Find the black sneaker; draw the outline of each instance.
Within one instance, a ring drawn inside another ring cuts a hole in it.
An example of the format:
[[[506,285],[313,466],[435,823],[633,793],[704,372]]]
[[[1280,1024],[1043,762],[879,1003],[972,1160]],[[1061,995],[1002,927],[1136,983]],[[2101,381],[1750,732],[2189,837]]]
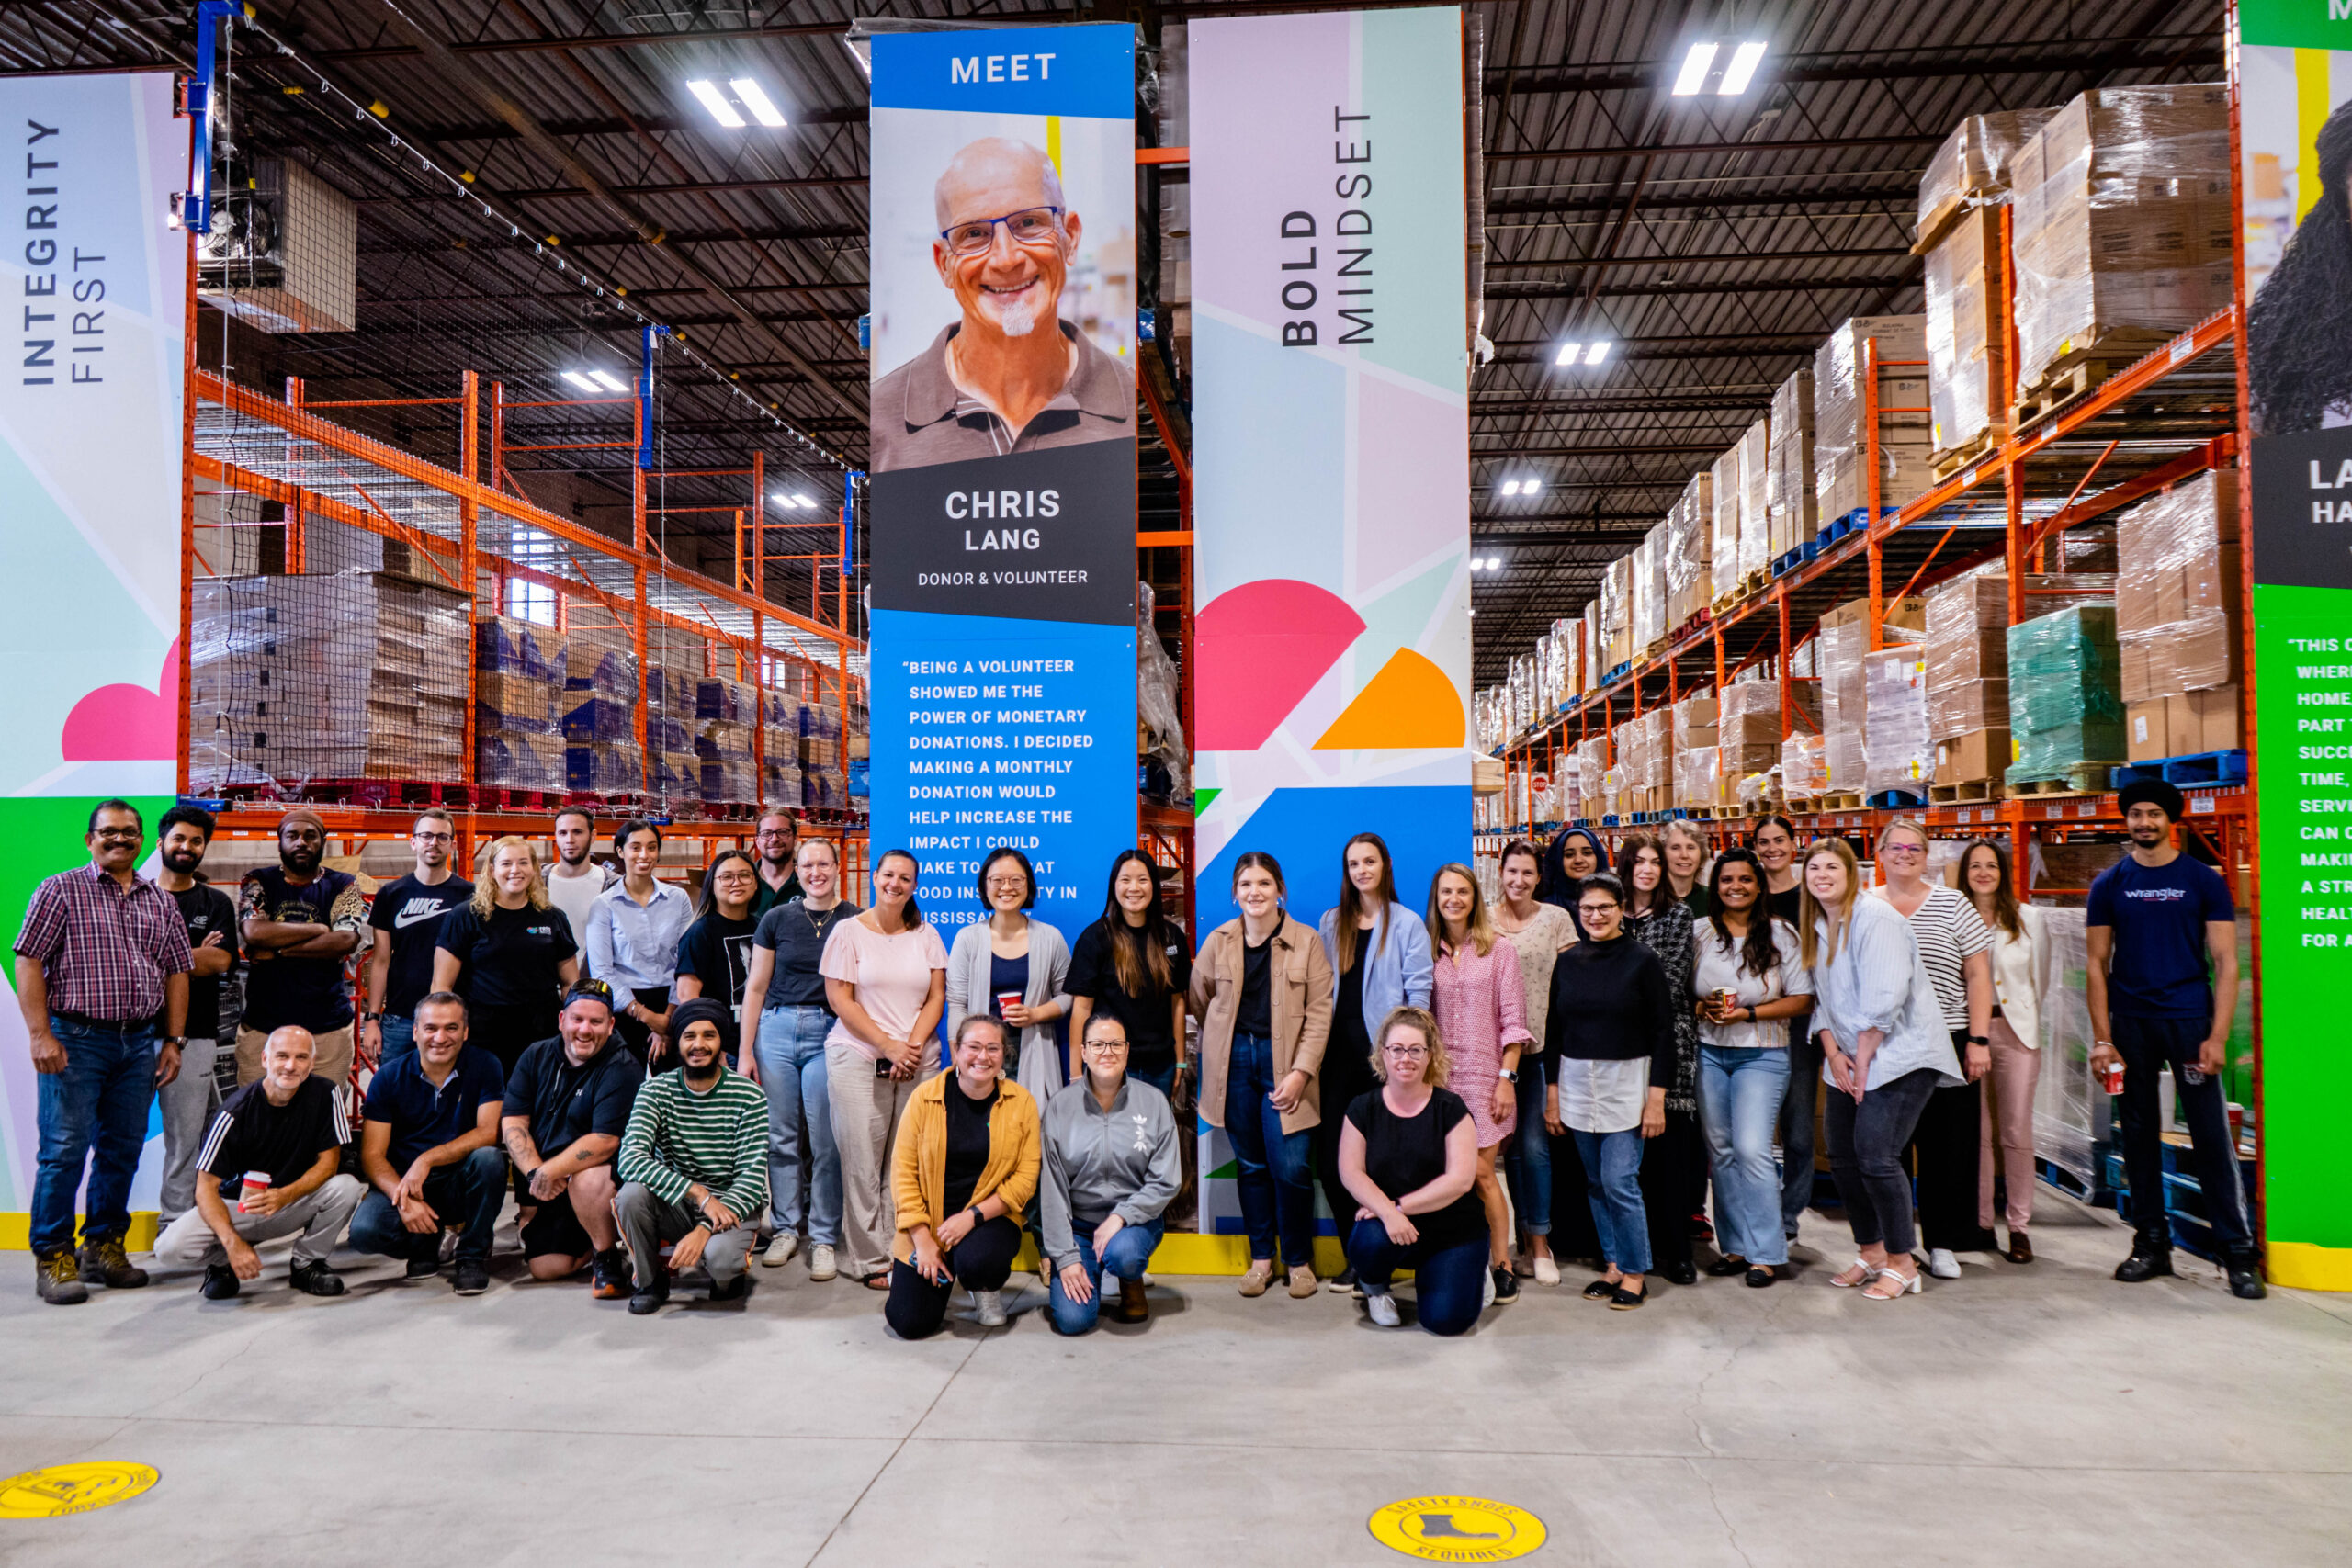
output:
[[[453,1283],[454,1293],[460,1296],[472,1296],[484,1293],[489,1287],[489,1279],[484,1263],[479,1259],[461,1258],[455,1262]]]
[[[1497,1304],[1509,1304],[1516,1302],[1520,1295],[1520,1286],[1516,1275],[1509,1265],[1494,1266],[1491,1270],[1494,1281],[1494,1299]]]
[[[657,1312],[669,1302],[670,1294],[669,1284],[665,1276],[653,1285],[637,1290],[629,1298],[628,1311],[631,1315],[646,1315]]]
[[[592,1263],[592,1298],[599,1300],[623,1299],[632,1293],[631,1267],[626,1251],[619,1247],[593,1255]]]
[[[289,1284],[298,1292],[318,1297],[336,1297],[345,1293],[345,1284],[343,1279],[332,1269],[324,1258],[308,1262],[294,1262],[289,1270]]]
[[[134,1289],[145,1286],[150,1281],[147,1271],[130,1263],[122,1238],[117,1235],[85,1240],[81,1247],[78,1260],[81,1276],[113,1289]]]
[[[714,1280],[709,1288],[707,1300],[714,1303],[732,1302],[747,1297],[751,1289],[750,1275],[746,1272],[723,1281]]]
[[[2113,1277],[2118,1281],[2134,1283],[2175,1274],[2170,1248],[2144,1250],[2135,1247],[2132,1255],[2115,1269]]]
[[[436,1248],[434,1252],[412,1255],[407,1260],[404,1278],[412,1280],[434,1277],[440,1273],[440,1265]]]
[[[2261,1300],[2267,1298],[2267,1288],[2252,1258],[2229,1259],[2224,1266],[2230,1290],[2236,1298],[2247,1300]]]
[[[51,1304],[77,1304],[87,1301],[87,1288],[81,1280],[77,1257],[71,1249],[61,1249],[37,1258],[37,1292],[43,1301]]]
[[[1361,1300],[1362,1292],[1358,1287],[1355,1270],[1351,1266],[1327,1280],[1327,1289],[1335,1293],[1348,1293]]]
[[[207,1265],[200,1292],[204,1300],[219,1302],[235,1299],[241,1292],[241,1282],[231,1265],[224,1262]]]

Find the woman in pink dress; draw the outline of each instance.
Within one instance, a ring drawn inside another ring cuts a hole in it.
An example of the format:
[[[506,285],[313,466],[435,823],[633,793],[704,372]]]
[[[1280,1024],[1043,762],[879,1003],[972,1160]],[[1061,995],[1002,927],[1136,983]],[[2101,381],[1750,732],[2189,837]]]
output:
[[[1517,1123],[1518,1064],[1522,1051],[1534,1043],[1524,1021],[1523,980],[1515,948],[1492,925],[1479,886],[1469,868],[1453,863],[1441,868],[1433,878],[1425,919],[1435,957],[1431,1003],[1453,1065],[1451,1085],[1470,1108],[1477,1134],[1478,1163],[1476,1188],[1487,1219],[1490,1235],[1488,1299],[1505,1304],[1516,1300],[1519,1289],[1510,1263],[1511,1219],[1496,1164],[1503,1143]]]

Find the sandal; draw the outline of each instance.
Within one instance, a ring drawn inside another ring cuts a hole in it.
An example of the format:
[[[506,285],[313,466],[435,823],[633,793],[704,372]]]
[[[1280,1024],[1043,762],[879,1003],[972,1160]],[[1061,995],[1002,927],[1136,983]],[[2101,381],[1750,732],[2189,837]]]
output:
[[[1838,1288],[1849,1289],[1869,1285],[1882,1271],[1858,1257],[1853,1264],[1839,1273],[1831,1277],[1830,1283]]]
[[[1917,1272],[1906,1275],[1893,1266],[1879,1271],[1869,1286],[1860,1292],[1864,1300],[1887,1301],[1905,1295],[1924,1293],[1924,1273]],[[1890,1280],[1894,1283],[1892,1290],[1884,1289]]]

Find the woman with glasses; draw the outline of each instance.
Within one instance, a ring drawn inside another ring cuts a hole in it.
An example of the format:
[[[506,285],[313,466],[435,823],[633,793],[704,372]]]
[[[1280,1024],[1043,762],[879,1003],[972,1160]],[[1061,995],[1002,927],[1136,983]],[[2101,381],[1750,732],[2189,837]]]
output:
[[[527,1046],[556,1035],[560,998],[580,976],[577,946],[567,918],[549,904],[531,842],[509,834],[492,842],[486,853],[486,870],[468,904],[445,915],[438,923],[432,991],[459,993],[468,1002],[469,1043],[492,1053],[509,1076]]]
[[[1333,981],[1325,951],[1314,932],[1285,912],[1281,868],[1272,854],[1252,851],[1236,857],[1231,893],[1240,914],[1212,931],[1200,949],[1192,977],[1191,1005],[1202,1019],[1199,1036],[1203,1077],[1199,1111],[1202,1120],[1226,1132],[1235,1155],[1238,1192],[1253,1259],[1238,1286],[1244,1297],[1263,1296],[1273,1278],[1278,1246],[1292,1298],[1315,1294],[1312,1133],[1321,1117],[1318,1083],[1333,1009]]]
[[[961,1019],[952,1043],[953,1071],[931,1075],[910,1097],[894,1140],[889,1167],[896,1229],[885,1314],[888,1326],[905,1340],[926,1337],[943,1325],[956,1283],[970,1292],[980,1327],[998,1327],[1008,1320],[1001,1296],[1021,1243],[1018,1216],[1035,1193],[1040,1168],[1038,1107],[1032,1097],[1003,1075],[1006,1031],[999,1020],[980,1012]]]
[[[898,1227],[889,1177],[902,1119],[927,1068],[944,1002],[945,949],[914,897],[921,867],[910,851],[891,849],[876,860],[872,875],[875,907],[832,926],[820,965],[833,1021],[826,1044],[826,1085],[842,1182],[849,1271],[872,1290],[891,1290],[890,1238]]]
[[[1430,998],[1431,966],[1429,941],[1423,922],[1396,898],[1393,863],[1384,839],[1366,831],[1351,838],[1343,849],[1343,883],[1338,904],[1322,917],[1319,933],[1329,964],[1336,978],[1331,1038],[1324,1056],[1320,1094],[1334,1113],[1325,1116],[1316,1132],[1317,1164],[1326,1201],[1335,1217],[1352,1206],[1338,1164],[1342,1119],[1338,1113],[1372,1085],[1370,1027],[1399,1006],[1427,1007]],[[1335,1292],[1354,1289],[1353,1270],[1345,1269],[1329,1283]]]
[[[1921,1276],[1913,1264],[1912,1189],[1901,1158],[1923,1109],[1938,1087],[1965,1082],[1911,926],[1886,900],[1863,895],[1852,850],[1843,839],[1826,839],[1810,847],[1804,858],[1799,956],[1814,981],[1813,1020],[1830,1086],[1823,1120],[1832,1168],[1860,1256],[1830,1282],[1882,1302],[1921,1291]]]
[[[1706,1269],[1711,1276],[1743,1274],[1748,1287],[1766,1288],[1786,1274],[1790,1255],[1780,1221],[1781,1187],[1772,1156],[1776,1123],[1787,1096],[1789,1021],[1809,1007],[1810,977],[1800,961],[1795,930],[1770,914],[1762,902],[1763,871],[1752,851],[1733,848],[1717,858],[1709,887],[1711,913],[1698,925],[1694,980],[1700,1043],[1699,1085],[1702,1128],[1712,1157],[1720,1258]]]
[[[1890,823],[1879,835],[1877,849],[1884,884],[1871,891],[1907,919],[1946,1024],[1963,1063],[1964,1081],[1937,1089],[1921,1113],[1914,1135],[1919,1225],[1931,1275],[1947,1280],[1960,1278],[1959,1251],[1994,1250],[1996,1240],[1988,1225],[1979,1224],[1979,1153],[1983,1101],[1980,1081],[1990,1067],[1993,938],[1966,894],[1927,879],[1930,840],[1917,820],[1905,818]]]
[[[750,953],[758,921],[751,913],[761,881],[752,859],[741,849],[727,849],[715,855],[705,875],[695,919],[680,940],[673,994],[678,1002],[706,997],[719,1001],[732,1016],[739,1015],[750,969]],[[729,1067],[739,1066],[730,1055]]]
[[[1093,1016],[1118,1019],[1129,1045],[1127,1077],[1150,1084],[1178,1107],[1190,1104],[1189,1078],[1193,1067],[1185,1052],[1184,1005],[1192,970],[1190,944],[1163,911],[1157,867],[1139,849],[1128,848],[1114,858],[1102,916],[1079,933],[1066,976],[1072,1054],[1068,1071],[1073,1082],[1083,1069],[1079,1049]]]
[[[949,952],[945,983],[947,1016],[956,1019],[981,1012],[999,1019],[1018,1044],[1012,1076],[1041,1103],[1061,1087],[1065,1077],[1054,1023],[1069,1008],[1063,990],[1069,964],[1069,951],[1057,929],[1027,914],[1036,901],[1035,878],[1027,856],[1015,847],[998,846],[986,856],[977,879],[983,904],[991,911],[986,922],[959,930]]]
[[[1345,1229],[1347,1256],[1362,1285],[1369,1321],[1381,1327],[1398,1327],[1401,1318],[1390,1287],[1398,1269],[1413,1270],[1419,1324],[1441,1337],[1462,1335],[1474,1325],[1484,1308],[1490,1228],[1475,1188],[1479,1160],[1476,1123],[1469,1107],[1447,1085],[1451,1068],[1437,1020],[1423,1009],[1400,1007],[1382,1021],[1373,1072],[1378,1086],[1352,1101],[1345,1112],[1340,1156],[1353,1221]]]
[[[1619,1310],[1638,1309],[1647,1298],[1644,1277],[1651,1267],[1649,1230],[1640,1178],[1643,1142],[1662,1131],[1674,1060],[1674,1004],[1659,958],[1623,930],[1624,890],[1617,876],[1603,873],[1586,878],[1577,906],[1584,938],[1561,954],[1554,971],[1548,1021],[1550,1052],[1557,1060],[1560,1080],[1550,1089],[1552,1117],[1572,1130],[1587,1175],[1589,1197],[1606,1269],[1582,1293]]]
[[[1644,1145],[1641,1173],[1654,1266],[1672,1282],[1682,1286],[1697,1281],[1691,1232],[1704,1215],[1706,1153],[1697,1106],[1698,1029],[1690,1006],[1694,929],[1690,907],[1672,893],[1662,841],[1647,834],[1634,834],[1620,846],[1619,875],[1627,892],[1623,926],[1628,934],[1658,954],[1673,1006],[1672,1064],[1661,1131]]]
[[[1508,845],[1499,861],[1501,897],[1491,914],[1496,930],[1510,941],[1521,968],[1525,1024],[1534,1043],[1521,1055],[1519,1098],[1525,1108],[1505,1153],[1519,1226],[1527,1235],[1528,1264],[1515,1269],[1547,1286],[1556,1286],[1561,1279],[1553,1246],[1555,1175],[1554,1132],[1544,1112],[1554,1071],[1539,1043],[1546,1040],[1551,976],[1559,954],[1577,941],[1577,931],[1567,911],[1536,897],[1542,864],[1538,851],[1523,840]],[[1593,1256],[1598,1245],[1578,1205],[1564,1218],[1574,1236],[1568,1256]],[[1573,1174],[1577,1190],[1583,1185],[1580,1166]],[[1573,1149],[1563,1151],[1573,1164]]]
[[[1477,1194],[1489,1223],[1491,1300],[1509,1305],[1519,1294],[1510,1259],[1511,1221],[1498,1168],[1499,1152],[1518,1124],[1519,1061],[1533,1043],[1524,1022],[1521,972],[1515,948],[1493,930],[1475,873],[1459,863],[1441,867],[1432,880],[1426,920],[1435,954],[1432,1010],[1450,1045],[1459,1094],[1473,1114],[1478,1141]]]
[[[1143,1277],[1162,1234],[1164,1212],[1181,1185],[1180,1135],[1173,1111],[1159,1089],[1127,1074],[1128,1043],[1122,1021],[1106,1012],[1088,1019],[1082,1041],[1083,1073],[1047,1103],[1043,1118],[1042,1247],[1055,1270],[1049,1280],[1049,1313],[1056,1330],[1069,1336],[1091,1330],[1104,1307],[1102,1292],[1106,1274],[1120,1280],[1120,1301],[1112,1313],[1114,1322],[1141,1323],[1149,1315]]]

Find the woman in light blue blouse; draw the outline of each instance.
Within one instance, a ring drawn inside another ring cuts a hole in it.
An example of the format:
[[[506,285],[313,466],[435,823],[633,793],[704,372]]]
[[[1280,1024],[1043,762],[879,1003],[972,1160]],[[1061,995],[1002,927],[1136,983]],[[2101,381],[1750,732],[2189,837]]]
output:
[[[1831,1282],[1882,1301],[1921,1291],[1922,1274],[1912,1255],[1915,1240],[1910,1184],[1901,1166],[1901,1155],[1930,1095],[1939,1087],[1965,1081],[1908,922],[1881,899],[1861,897],[1857,862],[1844,840],[1829,838],[1807,850],[1802,878],[1800,943],[1802,961],[1811,974],[1815,1000],[1812,1023],[1825,1053],[1824,1076],[1831,1087],[1823,1116],[1833,1171],[1860,1256]]]
[[[1358,1201],[1343,1186],[1338,1161],[1345,1111],[1357,1096],[1376,1087],[1371,1062],[1371,1032],[1397,1007],[1429,1008],[1433,973],[1431,946],[1421,917],[1396,900],[1392,857],[1380,834],[1363,831],[1350,839],[1343,851],[1343,886],[1336,907],[1322,917],[1319,932],[1336,984],[1330,1037],[1321,1066],[1323,1100],[1337,1110],[1328,1112],[1315,1134],[1317,1173],[1332,1215],[1353,1215]],[[1351,1268],[1329,1281],[1333,1292],[1353,1291],[1356,1281]]]

